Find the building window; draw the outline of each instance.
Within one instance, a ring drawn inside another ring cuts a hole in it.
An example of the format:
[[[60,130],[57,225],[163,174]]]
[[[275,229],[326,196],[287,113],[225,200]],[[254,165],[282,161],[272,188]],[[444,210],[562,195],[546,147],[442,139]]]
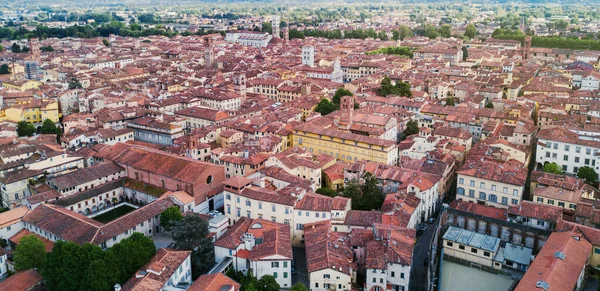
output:
[[[475,248],[471,248],[471,252],[477,254],[477,251],[479,251]]]
[[[486,193],[482,192],[479,192],[479,199],[484,200],[486,200]]]
[[[474,180],[470,180],[470,186],[473,187],[475,186],[475,181]]]
[[[506,197],[502,197],[501,202],[503,205],[508,205],[508,198]]]
[[[579,163],[580,162],[580,158],[579,157],[575,157],[574,159],[575,163]]]
[[[301,224],[297,223],[296,226],[296,230],[303,230],[303,224]]]
[[[497,201],[497,196],[493,194],[490,194],[489,197],[489,201],[492,202],[496,203]]]
[[[459,184],[464,184],[464,178],[459,178]]]
[[[490,257],[490,252],[484,251],[483,255],[487,257]]]
[[[279,262],[271,262],[271,268],[279,268]]]
[[[563,202],[558,202],[558,206],[561,207],[565,207],[565,203]]]
[[[453,245],[453,243],[449,241],[447,241],[446,245],[450,247],[454,246]]]
[[[550,200],[549,198],[548,203],[550,205],[554,205],[554,200]]]
[[[576,147],[575,150],[576,153],[580,153],[581,151],[581,147]]]
[[[508,188],[507,187],[503,187],[503,193],[506,193],[504,194],[508,193]]]
[[[569,204],[569,208],[574,209],[576,208],[575,204],[571,204],[573,203]]]
[[[470,189],[469,192],[469,197],[474,197],[475,191],[472,189]]]
[[[457,194],[461,195],[465,195],[463,194],[465,193],[464,188],[459,187],[458,189],[457,187]]]
[[[491,185],[491,189],[492,191],[496,191],[496,185]]]
[[[517,199],[512,199],[511,202],[511,204],[515,205],[519,204]]]
[[[465,246],[463,245],[459,245],[459,249],[461,250],[465,250]]]
[[[480,182],[480,187],[481,189],[485,189],[485,183],[484,182]]]

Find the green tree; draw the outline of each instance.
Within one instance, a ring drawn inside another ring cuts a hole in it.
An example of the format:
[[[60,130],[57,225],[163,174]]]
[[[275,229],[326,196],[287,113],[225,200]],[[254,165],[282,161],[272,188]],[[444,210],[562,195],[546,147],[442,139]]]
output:
[[[43,46],[39,49],[43,52],[53,52],[54,50],[52,46],[50,45],[46,46]]]
[[[18,45],[15,41],[12,45],[11,51],[14,53],[21,53],[22,51],[22,49],[20,45]]]
[[[485,104],[485,108],[494,108],[494,106],[492,102],[488,102]]]
[[[2,64],[0,67],[0,74],[10,74],[10,68],[8,64]]]
[[[406,137],[417,133],[419,132],[418,121],[414,120],[411,120],[407,122],[406,127],[404,131],[404,134]]]
[[[299,283],[294,284],[290,290],[291,291],[307,291],[307,289],[302,283],[298,282]]]
[[[439,35],[439,33],[437,29],[433,26],[429,24],[426,24],[424,30],[424,36],[429,37],[427,38],[433,39],[437,38]]]
[[[266,275],[262,277],[257,281],[256,285],[258,290],[263,291],[279,291],[280,289],[280,285],[279,285],[274,277],[270,275]]]
[[[107,48],[108,47],[110,46],[110,42],[106,39],[102,39],[103,46],[104,44]]]
[[[196,278],[202,274],[206,273],[213,265],[215,260],[213,244],[209,237],[208,222],[200,217],[192,214],[184,216],[182,220],[176,222],[171,232],[175,244],[174,248],[182,250],[192,250],[192,277]]]
[[[463,34],[471,39],[473,39],[474,38],[477,32],[476,28],[474,24],[469,24],[465,29],[465,34]]]
[[[268,34],[272,33],[272,24],[269,22],[263,22],[261,27],[261,31],[263,32],[270,33]]]
[[[176,222],[181,220],[183,217],[178,206],[171,206],[161,213],[160,218],[160,226],[164,229],[168,231],[170,231]]]
[[[455,106],[455,102],[453,97],[450,96],[446,98],[446,106]]]
[[[462,60],[465,61],[467,60],[468,56],[468,50],[466,46],[464,46],[460,49],[462,49]]]
[[[451,26],[447,24],[443,25],[438,29],[438,32],[441,37],[448,38],[451,36]]]
[[[16,271],[22,271],[34,268],[37,270],[41,270],[44,266],[46,261],[46,255],[45,246],[42,240],[33,235],[27,235],[22,238],[20,242],[17,246],[14,253],[14,267]]]
[[[19,137],[28,136],[32,136],[36,131],[35,127],[31,124],[25,121],[19,121],[17,124],[17,130],[16,130]]]
[[[598,180],[598,175],[596,171],[591,167],[587,166],[583,166],[578,169],[577,176],[578,178],[585,179],[586,183],[595,187],[597,186]]]
[[[324,116],[325,115],[326,115],[339,109],[337,105],[329,101],[328,99],[324,98],[318,103],[318,104],[316,108],[315,107],[315,112],[317,112]]]
[[[319,194],[325,195],[330,197],[334,197],[338,195],[337,191],[333,190],[335,189],[327,188],[318,188],[315,192]]]
[[[370,173],[368,172],[363,175],[363,184],[359,185],[356,181],[349,181],[343,191],[343,196],[352,199],[352,209],[357,210],[371,210],[380,208],[385,198],[385,196],[379,186],[376,178]]]
[[[398,38],[401,40],[405,40],[403,39],[408,38],[413,36],[413,32],[410,27],[409,27],[405,25],[400,25],[398,29]]]
[[[543,169],[544,172],[556,174],[562,174],[563,172],[559,165],[554,162],[550,163],[548,163],[544,164]]]
[[[68,83],[69,90],[70,89],[79,89],[83,88],[81,83],[80,82],[77,78],[73,77]]]
[[[0,52],[3,52],[5,49],[3,45],[0,45]]]
[[[348,96],[353,96],[353,95],[349,90],[342,88],[338,88],[340,89],[337,89],[332,99],[332,101],[339,109],[341,97]]]
[[[57,127],[56,126],[54,122],[49,119],[45,119],[42,124],[41,131],[42,134],[56,134],[60,133],[60,129]]]
[[[400,96],[411,97],[412,93],[410,89],[410,83],[400,81],[393,85],[390,78],[385,75],[380,84],[380,88],[377,90],[377,94],[381,96],[394,95]]]

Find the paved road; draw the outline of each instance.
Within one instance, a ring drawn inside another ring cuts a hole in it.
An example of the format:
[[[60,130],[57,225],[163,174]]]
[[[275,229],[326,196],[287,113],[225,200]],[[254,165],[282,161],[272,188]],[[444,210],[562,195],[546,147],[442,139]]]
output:
[[[298,282],[302,283],[308,288],[309,284],[307,274],[306,254],[304,248],[300,248],[294,247],[293,250],[293,259],[295,263],[295,270],[292,274],[292,286]]]
[[[418,238],[414,249],[413,256],[413,263],[411,267],[410,290],[413,291],[428,291],[427,286],[429,283],[427,276],[427,269],[428,267],[424,265],[424,260],[427,259],[430,263],[429,254],[428,254],[434,230],[437,225],[437,220],[435,224],[430,224],[428,229],[424,233],[423,235]]]

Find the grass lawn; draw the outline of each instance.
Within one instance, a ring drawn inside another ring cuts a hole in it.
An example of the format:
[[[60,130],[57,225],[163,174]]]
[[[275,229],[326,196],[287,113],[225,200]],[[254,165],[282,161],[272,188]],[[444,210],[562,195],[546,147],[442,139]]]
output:
[[[136,208],[132,207],[128,205],[123,205],[115,208],[109,211],[99,215],[92,218],[93,219],[102,223],[107,223],[128,213],[136,209]]]

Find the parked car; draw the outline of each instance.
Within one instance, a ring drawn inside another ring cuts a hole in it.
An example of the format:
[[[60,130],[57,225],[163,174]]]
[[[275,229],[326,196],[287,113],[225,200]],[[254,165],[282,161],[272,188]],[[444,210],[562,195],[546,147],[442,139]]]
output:
[[[421,225],[420,230],[424,231],[428,229],[428,225],[424,223],[422,224]]]
[[[416,233],[416,235],[417,237],[422,235],[424,231],[420,229],[418,229]]]
[[[427,220],[428,224],[433,224],[435,222],[436,218],[432,217],[431,217]]]

